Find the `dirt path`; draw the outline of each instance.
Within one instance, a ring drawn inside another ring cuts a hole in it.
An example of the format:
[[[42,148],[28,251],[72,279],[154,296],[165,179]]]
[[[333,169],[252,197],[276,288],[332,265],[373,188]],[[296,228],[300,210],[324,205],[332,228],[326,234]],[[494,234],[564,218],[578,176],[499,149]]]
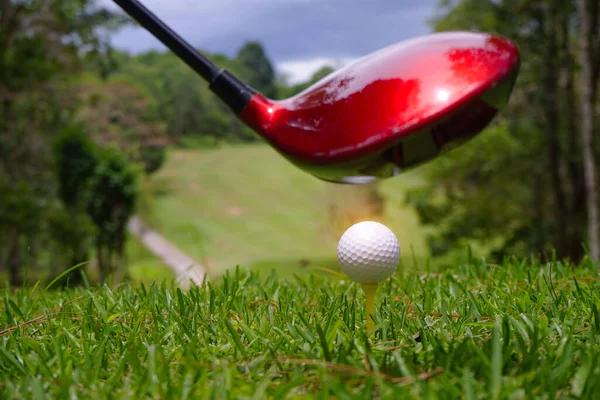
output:
[[[140,219],[134,216],[128,221],[128,228],[129,232],[139,239],[143,245],[166,265],[173,270],[179,283],[182,288],[189,288],[190,284],[202,285],[206,272],[202,266],[158,233],[150,228]]]

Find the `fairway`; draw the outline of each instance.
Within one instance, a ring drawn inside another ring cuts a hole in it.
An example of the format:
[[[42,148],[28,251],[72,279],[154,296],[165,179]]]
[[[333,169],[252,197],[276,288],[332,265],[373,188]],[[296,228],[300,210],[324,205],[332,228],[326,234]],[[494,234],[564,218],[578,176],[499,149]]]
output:
[[[171,151],[164,166],[151,180],[150,186],[153,193],[151,212],[142,216],[146,222],[185,252],[208,268],[211,275],[236,266],[266,269],[276,268],[284,276],[307,265],[331,267],[336,266],[335,255],[337,239],[328,225],[328,196],[336,195],[337,201],[344,203],[352,200],[352,187],[323,182],[298,169],[265,144],[221,147],[216,149],[177,149]],[[381,222],[389,226],[397,235],[403,252],[403,261],[427,258],[428,254],[423,233],[413,210],[403,205],[404,189],[422,182],[416,170],[385,181],[380,184],[379,191],[385,198]],[[129,260],[135,270],[142,261],[134,243],[129,246]]]

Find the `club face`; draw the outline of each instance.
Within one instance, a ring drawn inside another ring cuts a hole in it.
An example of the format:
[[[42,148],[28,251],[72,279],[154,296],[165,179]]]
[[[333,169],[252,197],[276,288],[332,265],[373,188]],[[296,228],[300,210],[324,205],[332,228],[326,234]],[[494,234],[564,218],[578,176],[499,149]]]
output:
[[[393,176],[406,169],[431,159],[463,143],[480,132],[508,101],[518,72],[519,54],[515,46],[503,37],[476,33],[453,32],[435,34],[400,43],[367,56],[337,71],[296,96],[282,101],[272,101],[259,95],[255,96],[239,116],[285,157],[301,168],[323,180],[346,183],[366,183]]]

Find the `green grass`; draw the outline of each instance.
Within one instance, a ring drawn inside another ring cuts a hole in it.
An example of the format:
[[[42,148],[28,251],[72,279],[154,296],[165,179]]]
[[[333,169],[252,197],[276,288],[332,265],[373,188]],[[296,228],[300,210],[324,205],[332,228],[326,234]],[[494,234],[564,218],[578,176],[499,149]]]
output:
[[[337,238],[328,225],[327,202],[332,190],[336,190],[340,186],[323,182],[298,169],[265,144],[220,147],[215,149],[177,149],[170,152],[165,165],[150,181],[153,197],[150,214],[143,215],[144,219],[168,239],[195,259],[206,266],[213,275],[237,265],[244,267],[274,266],[283,273],[297,269],[299,263],[306,262],[331,264],[335,257]],[[412,248],[419,259],[426,259],[428,255],[424,235],[414,211],[403,205],[405,188],[421,183],[419,172],[414,170],[380,184],[380,191],[386,198],[382,221],[392,228],[398,237],[406,255]],[[144,263],[133,254],[128,255],[134,268]]]
[[[380,286],[377,306],[375,335],[372,341],[366,340],[361,293],[357,285],[320,272],[283,280],[273,275],[261,278],[255,273],[237,269],[205,287],[183,292],[168,284],[130,285],[49,292],[44,292],[40,287],[5,293],[0,321],[0,398],[51,399],[197,399],[304,398],[553,399],[596,398],[600,391],[600,286],[596,273],[588,263],[575,269],[567,265],[529,265],[527,261],[491,265],[479,260],[445,271],[398,274]]]

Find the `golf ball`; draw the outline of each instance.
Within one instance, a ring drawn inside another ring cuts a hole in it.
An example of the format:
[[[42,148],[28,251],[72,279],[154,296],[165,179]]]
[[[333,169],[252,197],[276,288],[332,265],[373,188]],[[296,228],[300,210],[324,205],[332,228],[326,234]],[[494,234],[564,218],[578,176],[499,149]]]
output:
[[[378,283],[390,277],[396,269],[400,258],[400,245],[394,233],[383,224],[371,221],[366,221],[355,224],[346,230],[339,241],[337,251],[337,257],[345,274],[354,281],[361,283]]]

